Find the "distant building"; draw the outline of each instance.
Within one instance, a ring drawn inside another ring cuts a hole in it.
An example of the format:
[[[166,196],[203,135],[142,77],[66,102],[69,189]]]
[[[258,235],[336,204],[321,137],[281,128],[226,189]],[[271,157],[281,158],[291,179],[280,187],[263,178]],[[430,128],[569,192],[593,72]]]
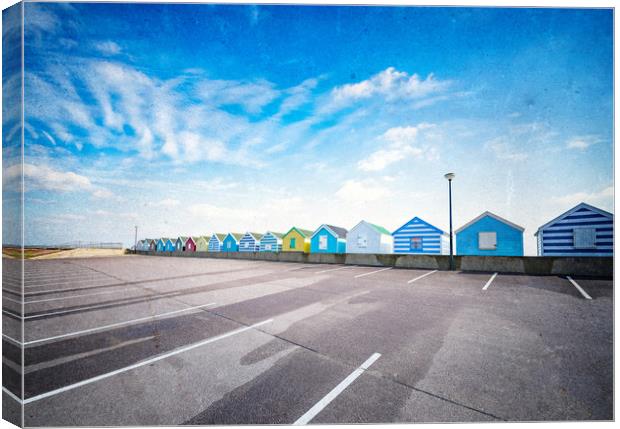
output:
[[[503,256],[523,256],[523,234],[524,228],[513,223],[490,212],[486,211],[474,219],[455,231],[456,235],[456,255]]]
[[[282,237],[282,251],[286,252],[291,251],[310,253],[310,238],[312,234],[312,231],[299,228],[293,227]]]
[[[164,251],[171,252],[175,251],[175,240],[170,238],[166,238],[164,249]]]
[[[585,203],[580,204],[540,227],[535,234],[537,241],[537,255],[542,256],[613,256],[613,214]]]
[[[211,252],[217,252],[221,251],[222,246],[224,239],[226,236],[226,234],[218,233],[214,233],[211,237],[208,246],[208,251]]]
[[[258,252],[260,248],[260,240],[262,239],[263,235],[259,233],[246,232],[243,236],[239,242],[239,252]]]
[[[185,251],[185,247],[188,237],[183,236],[179,236],[181,237],[178,237],[175,243],[175,251],[180,252],[181,252]]]
[[[195,252],[196,250],[196,243],[193,237],[188,237],[185,243],[185,246],[184,251],[187,252]]]
[[[155,252],[157,249],[158,240],[154,239],[153,240],[149,240],[149,251]]]
[[[392,253],[394,240],[390,232],[383,227],[362,220],[346,234],[346,253],[361,253],[388,254]]]
[[[166,250],[166,243],[168,242],[168,238],[160,238],[157,242],[157,246],[156,250],[159,252],[167,251]]]
[[[239,252],[239,242],[244,234],[238,233],[228,233],[224,239],[223,243],[223,247],[220,251],[229,252]]]
[[[259,251],[264,252],[282,252],[282,240],[283,234],[269,231],[260,239],[259,246]]]
[[[426,222],[418,217],[414,217],[391,234],[394,239],[394,253],[401,254],[449,254],[449,235],[440,229]]]
[[[346,238],[347,230],[344,228],[331,225],[323,224],[315,231],[311,237],[311,253],[346,253]]]
[[[194,239],[196,246],[196,251],[200,252],[204,252],[208,251],[209,242],[210,238],[207,236],[198,236],[200,237],[195,237]]]

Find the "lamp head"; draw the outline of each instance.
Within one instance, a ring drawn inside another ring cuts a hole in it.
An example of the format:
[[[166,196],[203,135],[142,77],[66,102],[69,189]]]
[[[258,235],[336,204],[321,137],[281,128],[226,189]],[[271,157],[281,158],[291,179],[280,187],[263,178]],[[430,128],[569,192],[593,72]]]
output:
[[[448,173],[444,175],[445,178],[450,181],[454,179],[455,178],[455,174],[453,173]]]

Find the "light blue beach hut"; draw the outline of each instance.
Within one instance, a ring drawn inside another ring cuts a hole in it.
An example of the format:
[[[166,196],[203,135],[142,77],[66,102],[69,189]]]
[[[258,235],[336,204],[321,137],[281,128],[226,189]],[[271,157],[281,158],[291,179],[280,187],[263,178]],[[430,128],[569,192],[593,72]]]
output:
[[[346,253],[346,240],[347,230],[344,228],[326,224],[323,224],[312,234],[310,250],[311,253]]]
[[[537,252],[539,256],[613,256],[613,214],[583,202],[540,227],[535,234],[537,241]]]
[[[523,256],[523,234],[524,228],[490,212],[486,211],[461,227],[455,231],[456,235],[456,255],[503,256]]]
[[[223,241],[223,245],[221,251],[226,252],[239,252],[239,242],[243,236],[243,234],[237,233],[228,233]]]
[[[166,244],[168,240],[168,238],[161,238],[157,241],[157,245],[156,249],[159,253],[160,252],[166,251]]]
[[[166,239],[164,251],[171,252],[175,251],[176,247],[175,246],[176,241],[177,240],[168,238],[169,239]]]

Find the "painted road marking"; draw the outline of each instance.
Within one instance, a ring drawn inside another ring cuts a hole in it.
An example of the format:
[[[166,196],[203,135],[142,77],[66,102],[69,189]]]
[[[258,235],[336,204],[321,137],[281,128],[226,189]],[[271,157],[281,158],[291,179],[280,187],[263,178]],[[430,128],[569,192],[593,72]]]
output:
[[[432,274],[438,271],[439,270],[434,270],[432,271],[431,271],[415,278],[410,280],[407,282],[408,284],[412,283],[416,281]]]
[[[360,274],[355,276],[355,278],[358,278],[369,275],[384,271],[392,269],[392,267],[387,267],[389,268],[385,268],[378,270],[366,273]]]
[[[494,273],[482,289],[483,290],[487,290],[487,289],[493,281],[498,274],[497,272],[495,273]]]
[[[73,299],[84,297],[86,297],[107,294],[118,294],[117,290],[113,291],[109,291],[99,292],[88,294],[75,295],[67,297],[48,298],[48,299],[33,300],[25,301],[24,304],[31,304],[45,302],[60,300]],[[150,295],[145,295],[148,296],[152,296]],[[19,301],[13,300],[17,302]]]
[[[56,311],[40,314],[36,314],[28,316],[22,317],[16,314],[13,314],[17,317],[22,318],[26,320],[61,314],[73,313],[85,310],[88,310],[100,308],[108,308],[114,305],[109,303],[102,303],[104,304],[99,304],[80,307],[72,309]],[[146,298],[154,298],[153,300],[172,296],[176,296],[182,293],[180,292],[173,292],[165,294],[154,294],[136,297],[129,298],[124,302],[117,304],[124,305],[139,304],[145,301],[140,301]]]
[[[17,345],[21,347],[23,344],[22,342],[7,335],[3,333],[2,336],[4,338],[10,342],[12,342]]]
[[[117,327],[142,321],[155,319],[169,315],[176,314],[210,306],[216,305],[216,302],[187,308],[164,313],[162,313],[157,315],[144,317],[123,322],[119,322],[89,329],[67,333],[42,339],[34,340],[23,343],[25,346],[59,339],[98,331]]]
[[[228,332],[224,334],[207,339],[172,351],[138,363],[76,383],[35,396],[29,398],[22,401],[13,395],[13,399],[17,400],[24,405],[44,399],[86,385],[111,377],[115,375],[129,371],[167,358],[229,337],[233,336],[273,321],[273,319],[269,319],[264,321]]]
[[[378,359],[382,355],[378,353],[374,353],[371,357],[366,360],[363,364],[354,371],[309,410],[292,424],[296,425],[304,425],[308,423],[352,383]]]
[[[317,272],[314,274],[319,274],[329,272],[341,270],[356,267],[354,266],[345,266],[343,267],[332,269],[325,270]]]
[[[16,401],[21,404],[22,402],[23,401],[9,390],[3,386],[2,385],[2,390],[10,397]]]
[[[590,300],[592,299],[587,293],[584,289],[582,289],[580,285],[569,276],[567,276],[567,278],[584,297],[585,298]]]

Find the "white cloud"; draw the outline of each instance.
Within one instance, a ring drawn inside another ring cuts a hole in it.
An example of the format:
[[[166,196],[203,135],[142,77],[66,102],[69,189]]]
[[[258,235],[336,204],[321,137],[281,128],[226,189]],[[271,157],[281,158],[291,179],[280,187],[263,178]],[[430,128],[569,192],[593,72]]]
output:
[[[207,80],[198,85],[199,96],[211,103],[218,105],[240,105],[248,112],[252,114],[256,114],[261,112],[262,108],[274,100],[279,94],[272,83],[264,80],[260,80],[253,82],[243,82],[223,80]]]
[[[390,188],[372,180],[356,180],[352,179],[346,181],[335,194],[337,197],[346,202],[356,204],[362,204],[387,198],[392,194]]]
[[[426,153],[433,154],[433,159],[436,155],[436,152],[423,149],[414,145],[420,132],[426,129],[433,128],[432,124],[423,123],[417,126],[394,127],[389,129],[378,139],[387,143],[386,146],[374,152],[367,157],[359,161],[357,165],[358,169],[369,172],[374,171],[380,171],[394,163],[410,157],[419,157],[425,155]]]
[[[73,172],[66,172],[55,170],[49,167],[40,165],[24,164],[23,169],[25,184],[27,189],[40,189],[53,191],[70,192],[85,190],[91,190],[93,186],[90,180],[85,176],[80,175]],[[10,176],[15,176],[19,174],[14,166],[8,174]]]
[[[335,103],[345,104],[352,101],[369,98],[376,95],[382,96],[389,101],[401,99],[420,99],[441,91],[445,89],[450,85],[450,81],[441,81],[436,79],[432,74],[428,75],[425,79],[421,79],[417,74],[410,75],[406,72],[397,71],[394,67],[390,67],[385,70],[373,76],[367,80],[352,84],[347,84],[333,89],[332,94]]]
[[[602,142],[603,140],[597,136],[593,135],[587,135],[583,136],[579,136],[571,138],[567,143],[567,148],[571,149],[584,150],[593,145]]]
[[[120,53],[121,51],[121,47],[116,43],[112,41],[103,41],[101,42],[95,43],[94,47],[100,52],[105,55],[115,55]]]
[[[96,190],[92,192],[93,197],[101,199],[107,199],[115,197],[114,196],[114,192],[113,194],[110,190],[101,188]]]
[[[563,206],[573,206],[583,202],[595,205],[603,205],[609,210],[613,210],[613,206],[614,190],[613,186],[609,186],[598,191],[590,192],[579,192],[559,197],[552,198],[553,201],[562,205]]]

